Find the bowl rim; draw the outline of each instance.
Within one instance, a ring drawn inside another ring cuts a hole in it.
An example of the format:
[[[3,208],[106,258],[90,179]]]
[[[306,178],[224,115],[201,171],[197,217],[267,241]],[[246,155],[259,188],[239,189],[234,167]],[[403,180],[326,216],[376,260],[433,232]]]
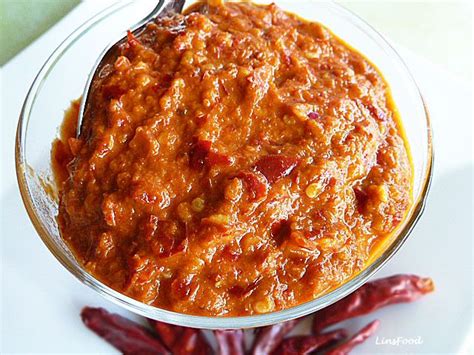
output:
[[[45,62],[34,79],[28,91],[21,110],[18,123],[15,145],[15,165],[20,194],[29,217],[37,233],[51,253],[73,276],[105,298],[137,314],[171,324],[197,328],[212,329],[225,329],[248,328],[264,326],[302,317],[321,309],[341,299],[361,286],[390,260],[405,242],[421,216],[424,210],[433,175],[434,154],[432,125],[427,106],[417,84],[404,61],[393,47],[382,35],[363,19],[341,5],[334,2],[327,3],[362,25],[365,33],[368,29],[376,40],[386,46],[411,81],[418,94],[424,109],[427,129],[427,160],[424,162],[426,166],[423,172],[421,190],[418,198],[413,202],[412,213],[402,229],[398,231],[391,244],[374,260],[359,273],[332,291],[317,298],[293,307],[279,311],[256,315],[231,317],[219,316],[199,316],[175,312],[151,306],[135,300],[107,286],[90,274],[77,262],[73,263],[69,258],[50,236],[35,208],[32,195],[28,185],[29,168],[26,160],[25,145],[29,120],[33,105],[40,90],[50,71],[66,50],[97,24],[108,16],[133,3],[129,0],[122,0],[102,10],[73,31],[53,52]]]

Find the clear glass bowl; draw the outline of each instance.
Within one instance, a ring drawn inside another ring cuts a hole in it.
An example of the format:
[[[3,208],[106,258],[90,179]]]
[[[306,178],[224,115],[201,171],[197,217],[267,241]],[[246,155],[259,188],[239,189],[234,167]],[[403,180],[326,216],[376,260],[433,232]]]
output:
[[[211,329],[226,328],[247,328],[277,323],[306,315],[327,306],[352,292],[364,283],[393,256],[408,237],[422,212],[431,180],[432,162],[432,133],[428,115],[418,88],[402,60],[386,40],[365,22],[339,5],[332,2],[300,1],[278,1],[279,6],[310,20],[322,22],[337,35],[362,53],[378,67],[391,87],[393,98],[400,112],[412,151],[414,170],[414,203],[407,216],[395,234],[392,242],[359,274],[333,291],[314,300],[286,310],[260,315],[240,317],[212,317],[194,316],[172,312],[141,303],[113,290],[93,277],[76,260],[60,236],[56,220],[58,202],[51,194],[48,185],[52,180],[50,157],[51,144],[57,136],[64,112],[70,101],[81,95],[90,70],[102,49],[113,39],[121,36],[123,32],[141,19],[154,5],[153,1],[119,2],[95,16],[77,29],[56,49],[40,70],[26,97],[19,120],[16,144],[16,165],[18,181],[22,197],[29,216],[40,237],[59,262],[81,281],[108,299],[134,312],[147,317],[178,325]]]

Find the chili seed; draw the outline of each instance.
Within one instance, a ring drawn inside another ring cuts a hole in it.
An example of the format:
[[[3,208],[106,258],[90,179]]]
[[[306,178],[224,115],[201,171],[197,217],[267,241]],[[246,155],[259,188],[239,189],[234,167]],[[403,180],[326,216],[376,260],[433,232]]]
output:
[[[316,198],[322,192],[322,188],[323,188],[320,182],[316,182],[314,183],[310,183],[312,184],[308,185],[305,191],[306,195],[310,198]]]
[[[192,214],[190,210],[189,204],[185,202],[182,203],[177,206],[177,212],[180,219],[184,222],[190,222],[192,218]]]
[[[207,219],[208,222],[215,224],[225,225],[230,223],[230,219],[228,215],[220,214],[216,214],[209,216]]]
[[[145,63],[141,61],[139,62],[138,63],[134,65],[133,69],[136,71],[144,71],[148,70],[148,65]]]
[[[199,198],[196,198],[192,201],[191,206],[193,210],[193,211],[197,212],[201,212],[204,208],[205,207],[205,203],[204,199],[197,197]]]
[[[115,69],[119,71],[124,71],[130,67],[130,62],[127,57],[123,56],[119,56],[115,62],[114,65]]]
[[[145,87],[149,85],[150,84],[152,80],[150,76],[145,74],[141,74],[138,78],[138,82],[140,86]]]
[[[254,310],[258,313],[266,313],[270,312],[274,309],[275,305],[273,299],[269,296],[268,296],[263,299],[263,300],[256,302],[254,306]]]

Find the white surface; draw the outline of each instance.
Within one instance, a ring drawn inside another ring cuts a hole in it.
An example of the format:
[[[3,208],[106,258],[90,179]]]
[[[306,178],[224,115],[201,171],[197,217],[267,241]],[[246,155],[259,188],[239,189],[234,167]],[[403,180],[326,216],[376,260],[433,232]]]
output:
[[[465,83],[457,81],[442,70],[422,60],[406,50],[400,50],[421,88],[431,113],[435,135],[435,175],[425,214],[403,248],[377,276],[406,272],[432,276],[436,283],[436,292],[417,303],[392,307],[348,323],[350,329],[356,329],[376,317],[382,321],[377,335],[379,344],[383,339],[421,338],[422,344],[409,346],[377,345],[375,336],[356,349],[358,353],[459,353],[467,339],[472,325],[472,187],[473,180],[471,88]],[[112,311],[126,313],[98,296],[73,278],[52,256],[36,234],[26,214],[18,192],[14,169],[14,140],[16,125],[22,102],[35,75],[46,58],[65,36],[110,1],[89,1],[82,4],[37,41],[2,68],[1,74],[1,180],[0,184],[1,240],[1,290],[1,308],[0,353],[115,353],[111,347],[84,327],[79,318],[80,309],[85,305],[101,305]]]
[[[377,1],[371,0],[336,0],[368,21],[373,27],[389,36],[392,40],[431,61],[444,67],[459,78],[466,80],[472,80],[472,0],[421,0],[416,1],[390,0]]]

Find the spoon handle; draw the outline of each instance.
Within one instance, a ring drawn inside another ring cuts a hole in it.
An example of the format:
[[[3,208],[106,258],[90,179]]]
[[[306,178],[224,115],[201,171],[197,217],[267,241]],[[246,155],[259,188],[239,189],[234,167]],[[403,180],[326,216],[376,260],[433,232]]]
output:
[[[138,28],[142,26],[154,18],[159,14],[162,16],[169,14],[178,13],[182,10],[186,0],[159,0],[157,4],[153,10],[143,19],[136,25],[132,28]]]

